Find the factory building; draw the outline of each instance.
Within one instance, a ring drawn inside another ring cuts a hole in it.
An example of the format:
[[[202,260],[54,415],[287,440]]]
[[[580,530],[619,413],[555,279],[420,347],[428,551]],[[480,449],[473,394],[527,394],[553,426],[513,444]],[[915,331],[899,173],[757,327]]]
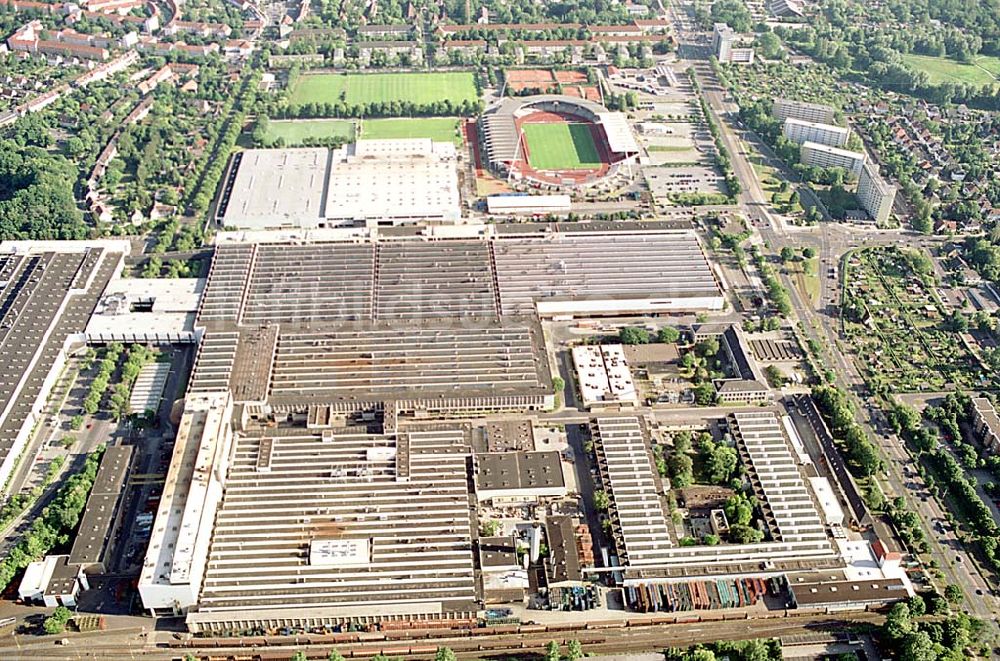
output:
[[[0,346],[3,352],[5,368],[0,375],[0,485],[7,487],[34,429],[42,419],[45,403],[61,372],[72,349],[84,345],[87,320],[108,283],[121,273],[130,244],[123,241],[10,241],[0,243],[0,288],[4,299],[10,303],[4,306],[0,328]]]
[[[400,139],[396,140],[360,140],[333,150],[318,148],[247,150],[236,155],[231,167],[234,173],[224,189],[220,204],[219,219],[224,226],[239,229],[302,229],[360,225],[397,225],[421,222],[450,224],[459,220],[461,213],[458,185],[458,156],[454,144],[423,139]]]

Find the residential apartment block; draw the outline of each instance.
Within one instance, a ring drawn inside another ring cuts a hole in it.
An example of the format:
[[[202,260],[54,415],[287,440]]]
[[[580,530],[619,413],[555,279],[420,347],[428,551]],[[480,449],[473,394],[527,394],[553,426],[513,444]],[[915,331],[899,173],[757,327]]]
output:
[[[877,166],[872,163],[865,163],[860,174],[856,195],[862,206],[877,223],[885,223],[890,216],[896,192],[896,187],[888,183],[879,176]]]
[[[784,120],[783,133],[786,138],[800,145],[808,141],[834,147],[842,147],[846,145],[851,129],[828,124],[807,121],[791,118]]]
[[[715,23],[713,30],[712,45],[713,53],[719,62],[726,63],[752,64],[754,60],[754,48],[737,46],[737,33],[725,23]]]
[[[984,397],[977,397],[972,399],[974,414],[974,431],[977,437],[982,443],[985,449],[992,453],[1000,453],[1000,418],[991,400]]]
[[[866,153],[860,152],[854,152],[836,147],[832,147],[814,142],[808,141],[802,144],[800,155],[801,162],[806,165],[825,168],[834,167],[843,168],[856,177],[860,177],[862,169],[867,159]]]
[[[810,122],[834,124],[835,109],[828,105],[803,102],[780,98],[776,98],[773,103],[772,114],[781,122],[789,118]]]

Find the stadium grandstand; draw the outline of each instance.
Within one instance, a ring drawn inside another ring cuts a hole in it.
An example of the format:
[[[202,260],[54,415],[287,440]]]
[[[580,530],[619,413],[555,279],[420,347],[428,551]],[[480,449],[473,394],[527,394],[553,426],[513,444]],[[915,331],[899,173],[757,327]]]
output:
[[[599,103],[585,99],[560,95],[536,95],[525,97],[505,98],[485,111],[479,122],[481,139],[488,166],[496,175],[511,181],[523,181],[548,188],[571,190],[590,187],[612,177],[630,172],[640,150],[624,113],[610,111]],[[550,132],[533,128],[536,124],[545,127],[571,127],[560,145],[558,131],[544,142],[534,136],[542,136]],[[556,158],[540,160],[538,153],[532,154],[532,142],[543,147],[546,154],[553,153]]]

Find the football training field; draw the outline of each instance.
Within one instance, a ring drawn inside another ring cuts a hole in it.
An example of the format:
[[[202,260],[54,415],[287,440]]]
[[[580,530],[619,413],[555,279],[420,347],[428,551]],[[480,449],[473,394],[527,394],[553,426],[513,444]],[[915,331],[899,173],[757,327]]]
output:
[[[338,136],[347,141],[353,141],[355,137],[355,122],[351,120],[325,119],[311,119],[307,120],[272,120],[268,125],[267,139],[272,144],[280,137],[286,146],[302,145],[307,139],[324,138]]]
[[[602,165],[589,125],[583,124],[561,124],[526,124],[522,126],[529,154],[529,163],[535,170],[557,170],[596,169]]]
[[[438,101],[449,100],[455,105],[467,100],[473,102],[478,98],[473,75],[469,72],[441,72],[434,73],[323,74],[302,74],[291,93],[289,102],[292,107],[312,103],[334,103],[342,99],[349,105],[396,101],[403,102],[407,101],[420,105],[425,105]]]
[[[462,143],[462,139],[458,132],[459,119],[451,118],[434,117],[430,118],[397,118],[365,120],[362,126],[362,139],[388,139],[429,138],[435,141],[446,142],[453,142],[459,147]]]

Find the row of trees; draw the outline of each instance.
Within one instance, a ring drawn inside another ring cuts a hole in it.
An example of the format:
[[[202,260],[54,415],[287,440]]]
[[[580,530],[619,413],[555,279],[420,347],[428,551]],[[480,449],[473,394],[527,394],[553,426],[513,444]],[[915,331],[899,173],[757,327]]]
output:
[[[77,526],[94,481],[99,463],[105,449],[103,445],[94,452],[88,455],[81,470],[66,479],[50,503],[42,511],[18,542],[0,563],[0,589],[6,588],[16,574],[30,563],[42,557],[53,548],[67,543],[71,532]]]
[[[922,423],[920,415],[908,407],[897,405],[890,411],[889,420],[891,425],[933,472],[937,479],[937,484],[948,493],[951,502],[955,504],[968,523],[973,542],[977,544],[994,570],[1000,570],[1000,527],[993,518],[991,510],[977,493],[975,479],[969,476],[961,464],[941,442],[939,429],[943,430],[961,446],[960,422],[971,422],[971,400],[967,395],[960,393],[951,393],[945,399],[941,407],[928,407],[924,416],[940,426],[929,428]]]
[[[930,661],[967,658],[967,651],[973,647],[983,628],[983,623],[960,612],[941,620],[930,620],[918,621],[914,619],[925,614],[926,605],[921,597],[917,596],[906,601],[895,604],[890,611],[880,631],[886,647],[895,650],[898,661]],[[990,657],[989,646],[980,651],[983,658]]]
[[[230,155],[243,128],[247,114],[255,99],[261,76],[261,71],[255,68],[244,80],[238,93],[224,104],[222,115],[227,117],[220,133],[211,149],[206,150],[195,171],[200,174],[195,178],[196,185],[186,190],[187,204],[195,214],[202,214],[207,211],[229,160]]]
[[[104,355],[98,366],[98,370],[93,379],[87,394],[84,399],[82,407],[87,414],[94,415],[100,410],[100,405],[105,394],[108,390],[118,362],[124,351],[124,345],[116,342],[108,345],[105,350]]]
[[[278,108],[278,117],[283,118],[363,118],[435,116],[472,116],[480,114],[484,108],[482,100],[465,99],[457,103],[449,99],[445,98],[424,104],[401,100],[380,101],[367,103],[348,103],[342,99],[332,102],[313,102],[296,105],[286,105]]]
[[[712,115],[704,98],[699,95],[699,103],[704,117],[715,146],[715,164],[723,173],[725,183],[730,202],[735,203],[741,191],[741,186],[732,166],[730,157],[723,141],[720,129]]]
[[[655,337],[651,332],[644,328],[640,327],[624,327],[619,330],[619,342],[625,345],[648,344],[654,341],[661,343],[675,343],[681,338],[681,333],[676,327],[666,326],[657,331]]]
[[[757,251],[755,254],[755,261],[762,280],[767,290],[767,294],[768,298],[775,309],[781,316],[788,316],[792,310],[790,294],[783,284],[774,268],[766,262],[765,258],[761,252]]]
[[[832,385],[818,385],[812,389],[812,395],[820,411],[830,428],[831,432],[843,449],[847,465],[856,476],[863,477],[872,477],[884,471],[884,463],[878,451],[854,417],[854,410],[845,393]]]
[[[728,659],[732,661],[779,661],[783,658],[780,641],[773,639],[757,639],[742,641],[722,641],[705,645],[697,645],[687,649],[672,648],[665,651],[667,661],[715,661],[719,659]]]
[[[128,414],[130,397],[132,386],[143,366],[153,360],[155,352],[141,345],[132,345],[129,349],[127,357],[120,371],[120,381],[114,388],[109,400],[111,416],[117,421]]]

